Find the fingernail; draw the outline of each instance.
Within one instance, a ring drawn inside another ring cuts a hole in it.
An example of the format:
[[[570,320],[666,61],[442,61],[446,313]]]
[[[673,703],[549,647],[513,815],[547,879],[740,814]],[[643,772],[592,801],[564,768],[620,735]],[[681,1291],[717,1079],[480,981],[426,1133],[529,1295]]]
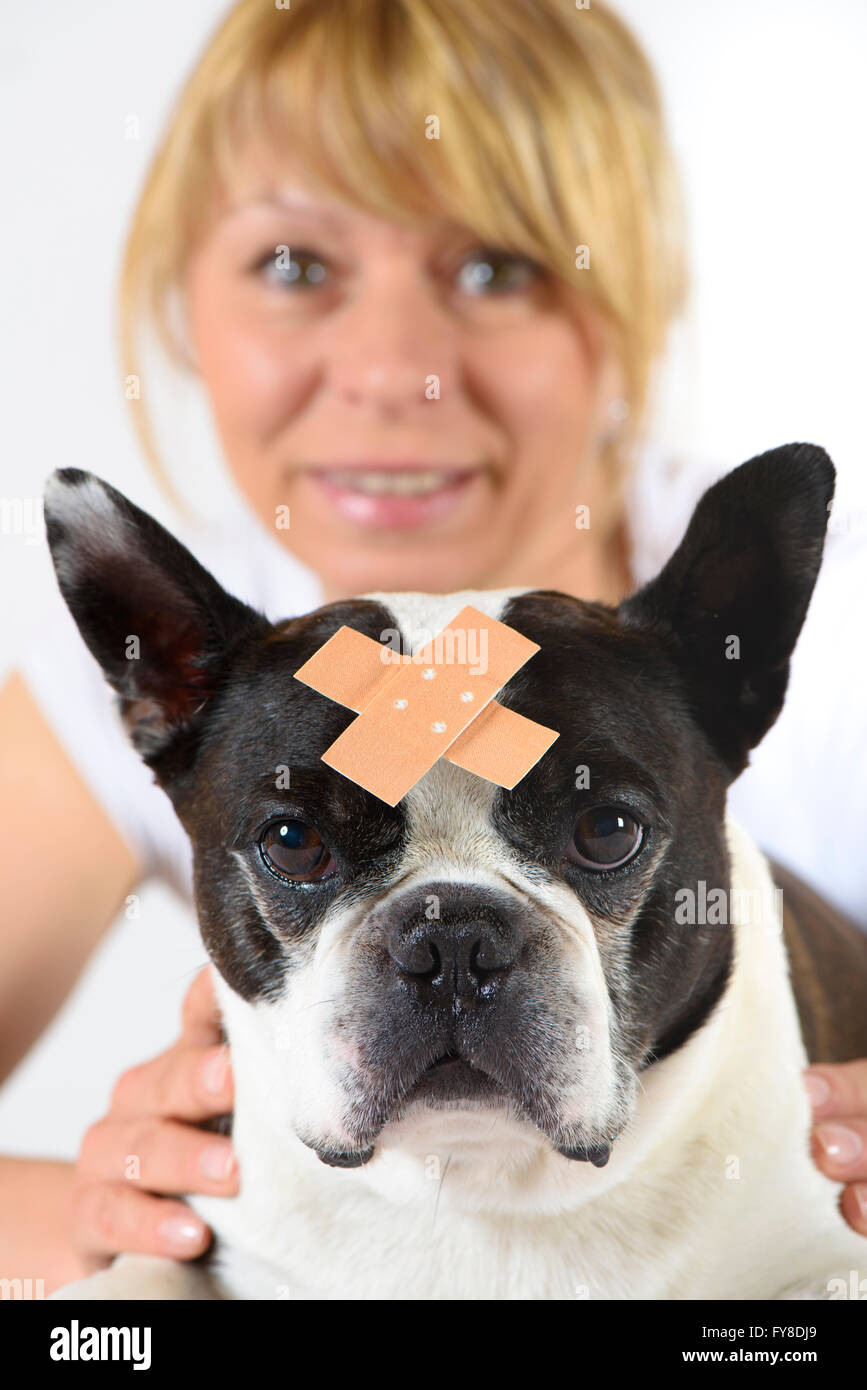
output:
[[[833,1159],[838,1165],[847,1165],[857,1160],[861,1155],[863,1146],[861,1138],[857,1132],[841,1125],[824,1124],[817,1127],[816,1134],[826,1156]]]
[[[831,1097],[831,1089],[826,1079],[819,1074],[806,1071],[804,1075],[804,1082],[811,1105],[815,1109],[821,1108],[828,1103]]]
[[[200,1159],[200,1167],[203,1174],[210,1179],[217,1181],[226,1180],[231,1174],[235,1164],[235,1155],[231,1144],[210,1145],[203,1150]]]
[[[229,1062],[229,1048],[225,1046],[218,1049],[204,1064],[202,1073],[204,1086],[207,1091],[216,1094],[222,1093],[225,1087]]]
[[[181,1216],[175,1216],[163,1220],[158,1227],[158,1233],[167,1244],[179,1250],[185,1251],[201,1242],[205,1227],[192,1218]]]
[[[867,1222],[867,1185],[863,1184],[857,1184],[854,1189],[860,1214],[863,1219]]]

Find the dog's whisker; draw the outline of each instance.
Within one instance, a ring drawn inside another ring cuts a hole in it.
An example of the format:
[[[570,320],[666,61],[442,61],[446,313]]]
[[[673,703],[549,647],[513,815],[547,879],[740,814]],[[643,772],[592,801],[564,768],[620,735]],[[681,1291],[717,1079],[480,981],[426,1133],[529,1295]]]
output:
[[[450,1153],[446,1160],[438,1183],[434,1209],[432,1217],[431,1229],[433,1230],[435,1226],[440,1198],[446,1175],[453,1155]]]

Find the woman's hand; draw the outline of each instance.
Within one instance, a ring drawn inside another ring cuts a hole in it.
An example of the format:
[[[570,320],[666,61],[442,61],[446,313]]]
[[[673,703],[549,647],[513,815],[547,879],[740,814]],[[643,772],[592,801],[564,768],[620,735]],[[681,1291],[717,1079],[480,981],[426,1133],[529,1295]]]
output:
[[[835,1065],[818,1064],[807,1069],[804,1074],[813,1110],[814,1127],[811,1136],[813,1158],[820,1170],[834,1180],[847,1184],[841,1196],[841,1209],[846,1220],[855,1231],[867,1237],[867,1059]]]
[[[118,1252],[145,1253],[185,1260],[201,1255],[210,1244],[211,1229],[174,1194],[197,1192],[230,1197],[238,1191],[238,1173],[230,1138],[192,1128],[193,1123],[230,1112],[233,1104],[233,1085],[227,1047],[221,1044],[216,1004],[207,968],[199,973],[184,999],[182,1036],[169,1050],[154,1059],[123,1074],[116,1085],[108,1114],[86,1132],[79,1155],[68,1207],[71,1239],[87,1274],[106,1266]]]

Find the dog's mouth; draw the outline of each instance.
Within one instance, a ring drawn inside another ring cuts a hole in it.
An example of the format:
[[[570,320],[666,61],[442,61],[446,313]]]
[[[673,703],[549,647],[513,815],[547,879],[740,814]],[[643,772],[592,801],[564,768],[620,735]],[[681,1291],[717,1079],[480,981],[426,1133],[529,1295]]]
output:
[[[470,1101],[477,1103],[506,1103],[509,1097],[505,1087],[487,1072],[471,1064],[456,1051],[448,1050],[427,1067],[405,1094],[392,1118],[398,1118],[405,1107],[414,1102],[426,1103],[436,1107]]]
[[[345,1130],[356,1137],[354,1145],[336,1150],[298,1132],[300,1139],[315,1151],[324,1164],[341,1167],[360,1167],[374,1156],[376,1141],[385,1127],[408,1119],[409,1112],[424,1108],[435,1111],[500,1109],[511,1113],[515,1120],[529,1122],[546,1137],[554,1150],[564,1157],[602,1167],[608,1162],[615,1135],[593,1134],[577,1124],[572,1133],[561,1125],[555,1099],[546,1090],[537,1073],[525,1074],[499,1054],[491,1056],[491,1072],[450,1043],[446,1050],[411,1070],[397,1059],[391,1075],[367,1074],[355,1102],[355,1110],[344,1113]]]
[[[428,1104],[435,1108],[448,1108],[469,1102],[478,1105],[508,1105],[514,1102],[508,1090],[493,1076],[468,1062],[456,1052],[449,1050],[428,1066],[407,1093],[391,1117],[394,1121],[400,1118],[405,1107],[416,1101]],[[592,1163],[596,1168],[605,1166],[611,1154],[611,1144],[604,1140],[595,1144],[555,1145],[563,1157]]]
[[[510,1098],[508,1090],[490,1074],[471,1064],[457,1052],[449,1049],[427,1065],[413,1082],[381,1109],[374,1128],[377,1135],[387,1123],[400,1120],[415,1102],[439,1109],[457,1108],[461,1105],[478,1106],[509,1103]],[[351,1150],[336,1150],[299,1134],[303,1142],[315,1151],[322,1162],[329,1166],[349,1168],[360,1167],[372,1158],[376,1148],[370,1142]]]

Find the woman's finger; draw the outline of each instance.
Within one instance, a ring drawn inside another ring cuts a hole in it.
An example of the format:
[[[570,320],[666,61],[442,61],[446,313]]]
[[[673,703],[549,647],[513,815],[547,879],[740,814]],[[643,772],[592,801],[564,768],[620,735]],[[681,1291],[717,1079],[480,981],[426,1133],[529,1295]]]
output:
[[[827,1118],[852,1115],[861,1115],[867,1118],[867,1058],[840,1064],[815,1064],[804,1071],[804,1078],[816,1122]]]
[[[151,1117],[132,1121],[107,1119],[87,1130],[78,1163],[85,1182],[127,1183],[133,1188],[168,1194],[201,1193],[222,1196],[234,1195],[239,1189],[237,1165],[231,1140],[226,1137],[198,1130],[188,1125]]]
[[[220,1043],[223,1039],[219,1009],[213,987],[210,966],[205,966],[196,976],[185,996],[182,1008],[182,1036],[184,1041],[201,1046],[208,1046]]]
[[[177,1045],[161,1055],[126,1072],[120,1077],[113,1093],[111,1111],[112,1118],[156,1116],[195,1122],[230,1112],[235,1098],[228,1045],[207,1048]]]
[[[813,1127],[811,1138],[814,1161],[826,1175],[838,1181],[849,1183],[867,1179],[867,1119],[860,1116],[848,1116],[821,1122]]]
[[[126,1183],[111,1184],[100,1183],[77,1190],[72,1215],[72,1233],[76,1245],[96,1267],[106,1264],[114,1255],[123,1252],[159,1255],[181,1260],[197,1258],[209,1247],[212,1238],[210,1228],[183,1202],[154,1196]]]

